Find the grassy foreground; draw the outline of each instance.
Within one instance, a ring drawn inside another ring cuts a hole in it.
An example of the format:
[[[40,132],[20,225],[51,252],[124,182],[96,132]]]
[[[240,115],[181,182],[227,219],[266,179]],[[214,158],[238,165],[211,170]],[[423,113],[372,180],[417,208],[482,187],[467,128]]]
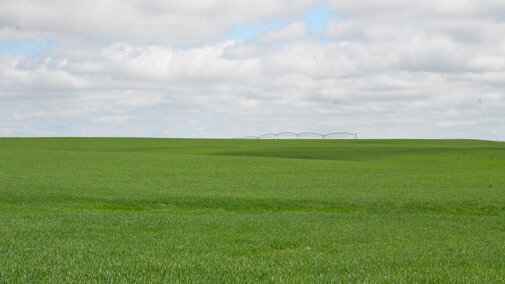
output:
[[[0,282],[237,282],[311,282],[504,282],[505,276],[505,143],[459,140],[224,140],[95,138],[1,138],[0,143]]]

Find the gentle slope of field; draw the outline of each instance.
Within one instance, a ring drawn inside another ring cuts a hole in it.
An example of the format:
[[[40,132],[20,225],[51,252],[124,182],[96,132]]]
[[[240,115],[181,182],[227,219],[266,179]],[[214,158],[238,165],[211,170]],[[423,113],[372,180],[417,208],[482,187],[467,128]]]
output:
[[[0,143],[0,282],[150,281],[213,282],[303,281],[434,282],[460,281],[505,282],[505,143],[463,140],[230,140],[184,139],[76,138],[1,138]]]

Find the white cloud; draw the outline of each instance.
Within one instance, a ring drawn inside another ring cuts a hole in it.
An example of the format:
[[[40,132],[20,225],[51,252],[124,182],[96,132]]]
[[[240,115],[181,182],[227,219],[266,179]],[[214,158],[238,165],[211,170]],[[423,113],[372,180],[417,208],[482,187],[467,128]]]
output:
[[[241,1],[229,0],[195,0],[191,1],[179,0],[164,1],[160,0],[104,0],[91,2],[79,0],[52,0],[48,1],[26,0],[3,0],[0,4],[0,26],[9,27],[25,32],[38,32],[95,35],[109,37],[115,40],[149,44],[158,43],[181,45],[190,44],[199,44],[219,39],[236,23],[259,23],[278,18],[288,18],[299,16],[309,7],[318,2],[313,0],[300,0],[296,1],[284,0],[245,0]]]
[[[125,2],[105,1],[95,8],[86,10],[80,1],[20,1],[26,6],[39,9],[40,13],[24,9],[14,1],[1,2],[0,25],[4,25],[4,38],[14,37],[16,25],[27,35],[49,37],[55,45],[37,56],[0,54],[0,135],[168,136],[187,137],[232,137],[279,131],[358,131],[361,137],[405,137],[474,138],[497,139],[505,130],[505,40],[502,35],[505,25],[501,1],[429,1],[420,2],[396,1],[329,1],[328,6],[341,15],[341,20],[328,22],[323,40],[307,31],[307,23],[301,20],[304,9],[315,2],[274,1],[246,2],[217,0],[197,2]],[[245,22],[266,22],[277,17],[293,18],[294,22],[281,29],[267,32],[249,40],[219,42],[219,38],[234,24]],[[84,12],[81,18],[74,20],[72,15],[80,6]],[[106,17],[115,18],[111,26],[106,26]],[[166,44],[191,44],[183,48],[170,46]],[[67,11],[67,15],[56,14],[56,8]],[[113,37],[105,42],[102,36]],[[194,28],[201,24],[205,29]]]
[[[468,16],[483,17],[489,17],[495,19],[504,20],[505,3],[500,0],[486,0],[482,1],[476,0],[436,0],[414,1],[392,0],[360,0],[356,1],[336,0],[328,0],[328,5],[332,10],[346,14],[362,16],[367,15],[373,17],[387,15],[394,15],[402,17],[408,17],[413,14],[434,16],[441,17],[464,17]]]
[[[134,119],[135,117],[136,116],[122,115],[108,115],[106,116],[101,116],[94,118],[90,119],[94,122],[103,123],[103,122],[108,123],[121,123],[126,121],[130,119]]]

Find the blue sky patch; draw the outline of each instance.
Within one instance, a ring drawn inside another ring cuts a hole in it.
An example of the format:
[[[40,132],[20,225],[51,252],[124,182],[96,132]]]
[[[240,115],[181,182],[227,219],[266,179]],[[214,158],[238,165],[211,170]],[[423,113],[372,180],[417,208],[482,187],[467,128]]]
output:
[[[267,32],[267,31],[281,29],[293,21],[285,20],[283,21],[273,21],[261,26],[252,25],[244,24],[235,25],[231,30],[227,38],[235,40],[246,40],[254,37],[260,34]]]
[[[0,41],[0,56],[2,55],[13,54],[33,56],[38,54],[41,50],[45,49],[50,48],[51,45],[49,41],[35,42],[28,42],[6,41]]]
[[[306,13],[305,18],[308,24],[309,31],[313,32],[320,33],[324,32],[325,26],[328,20],[332,19],[337,20],[339,19],[339,15],[330,11],[327,7],[325,1],[311,9]]]
[[[301,19],[297,19],[293,20],[284,20],[272,21],[264,25],[258,25],[242,24],[234,25],[225,40],[247,40],[266,32],[273,30],[278,30],[295,21],[303,20]],[[327,21],[331,19],[338,20],[340,15],[331,11],[327,7],[326,2],[323,2],[308,10],[305,14],[303,19],[307,22],[310,33],[323,34]]]

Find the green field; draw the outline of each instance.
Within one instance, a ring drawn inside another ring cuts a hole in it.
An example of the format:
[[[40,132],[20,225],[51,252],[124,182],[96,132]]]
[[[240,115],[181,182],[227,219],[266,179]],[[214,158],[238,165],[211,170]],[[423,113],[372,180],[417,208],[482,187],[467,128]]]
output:
[[[290,282],[505,282],[505,143],[464,140],[230,140],[184,139],[75,138],[1,138],[0,143],[0,283],[27,282]]]

